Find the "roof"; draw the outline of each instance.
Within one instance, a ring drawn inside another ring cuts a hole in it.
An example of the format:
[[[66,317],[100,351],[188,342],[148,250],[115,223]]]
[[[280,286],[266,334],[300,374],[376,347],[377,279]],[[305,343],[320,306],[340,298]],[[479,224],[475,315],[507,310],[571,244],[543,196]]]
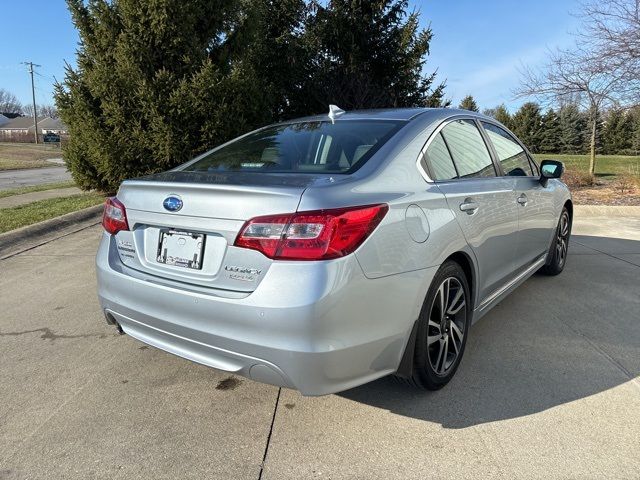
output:
[[[32,129],[34,126],[33,117],[16,117],[3,124],[0,124],[0,130],[25,130]],[[50,117],[45,117],[38,120],[38,129],[55,130],[67,130],[67,126],[58,119],[54,119]]]
[[[409,121],[419,116],[427,114],[435,119],[461,115],[472,116],[482,118],[487,118],[483,115],[472,111],[448,108],[391,108],[387,109],[358,110],[348,111],[335,117],[335,121],[342,120],[392,120]],[[327,114],[298,118],[282,123],[294,123],[306,121],[325,121],[330,120],[327,112]]]
[[[17,117],[12,119],[8,122],[1,126],[0,127],[2,129],[27,129],[33,127],[34,123],[32,117]]]

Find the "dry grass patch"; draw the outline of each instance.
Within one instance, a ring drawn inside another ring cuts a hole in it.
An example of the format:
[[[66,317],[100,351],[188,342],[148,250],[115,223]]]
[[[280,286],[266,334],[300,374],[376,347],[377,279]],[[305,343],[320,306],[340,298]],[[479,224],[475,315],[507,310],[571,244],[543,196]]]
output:
[[[0,170],[4,170],[34,168],[51,167],[56,165],[46,161],[46,159],[53,158],[58,158],[62,156],[60,148],[54,145],[14,143],[0,143]]]

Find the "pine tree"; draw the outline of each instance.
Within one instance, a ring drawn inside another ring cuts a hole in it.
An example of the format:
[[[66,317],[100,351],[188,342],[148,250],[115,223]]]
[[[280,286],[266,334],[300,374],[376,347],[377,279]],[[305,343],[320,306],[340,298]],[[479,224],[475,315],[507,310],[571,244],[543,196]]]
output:
[[[76,67],[67,66],[64,82],[56,84],[55,96],[62,120],[70,127],[70,139],[62,152],[78,185],[113,192],[123,179],[169,169],[218,144],[261,125],[292,116],[325,112],[331,102],[347,109],[362,108],[446,105],[443,84],[434,85],[435,74],[422,74],[432,35],[430,29],[420,29],[418,13],[407,13],[407,0],[334,0],[325,5],[301,0],[257,0],[249,2],[234,0],[109,0],[68,0],[69,8],[80,36]]]
[[[583,137],[583,143],[581,148],[582,152],[590,153],[592,146],[593,124],[592,118],[595,118],[596,123],[595,132],[595,142],[593,142],[594,151],[599,154],[603,153],[602,133],[603,133],[604,122],[602,112],[597,111],[595,116],[589,112],[581,112],[584,118],[585,130]],[[594,156],[594,166],[592,171],[594,175],[597,168],[597,157]]]
[[[472,95],[468,95],[464,97],[460,103],[458,108],[475,112],[478,112],[479,110],[476,102]]]
[[[429,28],[421,29],[418,12],[407,13],[408,0],[332,0],[323,6],[321,2],[311,2],[315,10],[308,18],[304,36],[305,47],[310,54],[308,74],[302,88],[303,93],[298,104],[292,109],[309,113],[325,112],[331,102],[345,109],[389,107],[436,106],[448,103],[444,100],[444,84],[434,85],[435,73],[423,74],[433,32]]]
[[[540,108],[538,104],[531,102],[527,102],[513,115],[513,131],[516,135],[532,152],[536,153],[540,151],[540,146],[542,134],[542,117],[540,113]]]
[[[556,112],[550,107],[542,118],[542,129],[540,141],[540,153],[559,153],[560,147],[560,121]]]
[[[568,154],[585,153],[583,148],[587,125],[586,118],[575,104],[568,104],[562,106],[559,111],[560,133],[559,141],[560,153]]]
[[[485,109],[484,114],[492,117],[505,126],[509,129],[512,129],[512,118],[504,104],[503,104],[491,109]]]
[[[631,144],[630,148],[633,155],[640,155],[640,107],[634,107],[629,113],[631,120],[632,125]]]
[[[262,93],[251,65],[231,63],[223,53],[233,46],[234,36],[229,33],[240,17],[237,2],[226,0],[215,2],[200,0],[185,2],[174,0],[141,1],[137,0],[91,1],[69,0],[68,5],[80,36],[76,68],[67,65],[64,83],[56,85],[55,95],[61,118],[69,127],[70,139],[64,148],[64,156],[77,183],[82,187],[113,191],[123,179],[170,168],[185,161],[208,146],[219,143],[252,127],[265,119]]]
[[[606,117],[602,131],[602,140],[603,152],[606,154],[623,154],[630,150],[632,145],[633,127],[633,118],[627,112],[617,109],[611,109]]]

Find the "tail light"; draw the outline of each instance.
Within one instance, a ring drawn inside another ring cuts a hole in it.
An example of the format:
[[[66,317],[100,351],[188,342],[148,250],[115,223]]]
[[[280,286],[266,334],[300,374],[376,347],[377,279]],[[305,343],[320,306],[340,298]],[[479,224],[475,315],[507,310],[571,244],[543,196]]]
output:
[[[129,229],[127,219],[125,206],[115,197],[110,197],[105,201],[102,223],[105,230],[110,234],[114,235],[120,231],[128,231]]]
[[[323,260],[341,257],[349,254],[356,250],[373,231],[384,217],[388,210],[388,204],[342,208],[255,217],[244,224],[234,243],[235,246],[257,250],[272,259],[295,260]]]

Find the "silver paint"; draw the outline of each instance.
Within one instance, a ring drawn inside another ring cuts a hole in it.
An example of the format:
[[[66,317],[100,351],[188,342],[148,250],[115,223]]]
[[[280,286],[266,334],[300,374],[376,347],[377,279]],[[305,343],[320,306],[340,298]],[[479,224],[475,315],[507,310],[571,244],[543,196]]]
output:
[[[571,200],[567,187],[559,180],[550,180],[545,188],[532,177],[501,177],[433,182],[421,167],[421,160],[433,134],[453,119],[468,118],[496,122],[476,113],[450,109],[396,109],[392,110],[349,112],[333,117],[336,123],[362,119],[394,119],[408,122],[367,162],[351,175],[257,174],[206,174],[181,172],[181,167],[155,176],[123,182],[117,197],[126,205],[130,231],[104,235],[97,256],[98,293],[102,306],[132,337],[190,360],[269,383],[294,388],[306,395],[321,395],[350,388],[397,371],[431,282],[440,265],[453,254],[462,254],[472,262],[474,322],[539,268],[550,245],[564,203]],[[330,261],[273,261],[256,251],[232,246],[245,220],[260,215],[380,203],[388,203],[389,211],[372,235],[351,255]],[[171,228],[207,234],[202,271],[159,264],[154,260],[159,229]],[[181,211],[168,213],[161,204],[170,193],[184,200]],[[289,122],[329,120],[327,114]],[[471,214],[459,206],[471,203]],[[527,202],[517,202],[524,193]]]

